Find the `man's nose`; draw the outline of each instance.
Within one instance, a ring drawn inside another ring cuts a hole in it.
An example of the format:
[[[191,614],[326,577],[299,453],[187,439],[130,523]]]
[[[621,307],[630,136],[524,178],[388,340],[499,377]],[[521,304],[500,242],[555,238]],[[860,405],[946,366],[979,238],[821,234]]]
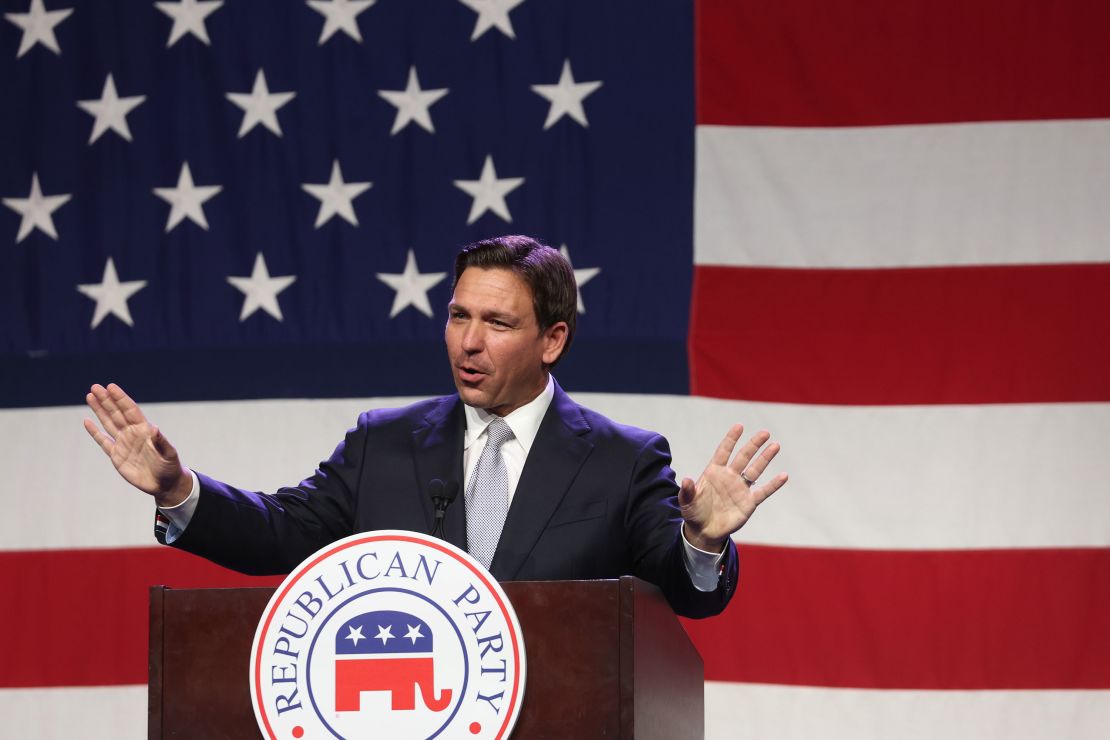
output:
[[[484,340],[483,331],[479,322],[471,322],[465,327],[462,337],[462,348],[468,353],[473,354],[481,351],[484,345]]]

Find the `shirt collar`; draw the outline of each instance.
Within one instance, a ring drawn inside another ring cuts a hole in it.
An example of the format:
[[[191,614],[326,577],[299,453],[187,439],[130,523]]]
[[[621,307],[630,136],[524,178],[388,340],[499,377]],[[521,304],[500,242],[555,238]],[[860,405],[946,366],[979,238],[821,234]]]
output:
[[[539,429],[541,423],[554,397],[554,381],[550,373],[546,387],[536,398],[503,417],[527,455]],[[482,409],[463,404],[466,423],[466,432],[463,449],[467,449],[485,432],[490,422],[497,416]]]

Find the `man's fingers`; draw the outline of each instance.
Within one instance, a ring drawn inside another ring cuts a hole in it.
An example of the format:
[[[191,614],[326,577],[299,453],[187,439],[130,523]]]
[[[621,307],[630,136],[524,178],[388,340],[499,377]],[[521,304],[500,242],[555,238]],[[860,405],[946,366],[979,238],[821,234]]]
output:
[[[747,467],[741,470],[742,474],[750,481],[755,481],[765,470],[773,458],[777,455],[782,447],[776,442],[769,445],[759,454],[750,463]]]
[[[107,435],[102,432],[91,419],[86,418],[83,422],[85,429],[106,454],[110,455],[113,440]]]
[[[108,400],[106,389],[99,385],[94,385],[86,397],[87,404],[97,417],[106,433],[114,437],[118,435],[119,429],[115,423],[110,412],[104,403]]]
[[[146,419],[137,404],[115,383],[111,383],[106,387],[96,384],[91,387],[90,394],[86,398],[107,433],[113,436],[118,436],[121,430],[128,426],[146,424]]]
[[[146,419],[137,404],[125,393],[121,387],[114,383],[110,383],[108,387],[109,394],[125,420],[129,424],[139,424],[146,423]]]
[[[735,472],[743,472],[749,463],[759,450],[770,438],[770,433],[765,430],[761,430],[754,435],[743,446],[729,465]],[[756,476],[748,475],[750,479],[754,480]]]
[[[92,391],[108,419],[107,424],[101,418],[106,430],[114,436],[126,425],[126,421],[115,396],[112,391],[114,384],[110,384],[107,388],[94,384]]]
[[[769,482],[753,490],[758,500],[757,505],[768,498],[788,481],[788,475],[785,473],[779,473]]]
[[[742,436],[743,430],[743,425],[739,424],[734,424],[730,429],[714,451],[711,460],[711,464],[723,465],[727,465],[732,454],[736,444]]]

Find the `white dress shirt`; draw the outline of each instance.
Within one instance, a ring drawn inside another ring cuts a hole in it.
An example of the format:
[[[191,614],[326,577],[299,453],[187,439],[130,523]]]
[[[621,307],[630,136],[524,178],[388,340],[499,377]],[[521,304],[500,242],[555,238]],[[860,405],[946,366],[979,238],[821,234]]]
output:
[[[549,376],[547,386],[536,398],[503,417],[515,436],[502,444],[501,453],[507,471],[509,499],[511,503],[527,458],[540,426],[554,396],[554,380]],[[483,409],[464,405],[466,425],[463,454],[464,484],[468,490],[472,475],[488,438],[487,428],[496,416]]]

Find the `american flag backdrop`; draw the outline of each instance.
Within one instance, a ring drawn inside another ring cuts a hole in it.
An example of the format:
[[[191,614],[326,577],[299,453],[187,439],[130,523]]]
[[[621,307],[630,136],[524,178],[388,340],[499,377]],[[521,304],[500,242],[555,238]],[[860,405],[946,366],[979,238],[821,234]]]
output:
[[[80,426],[89,383],[119,381],[176,445],[189,467],[262,491],[304,478],[362,412],[452,390],[441,335],[457,246],[492,234],[527,233],[565,250],[579,279],[579,335],[555,375],[577,400],[618,420],[657,430],[670,438],[679,474],[696,475],[731,422],[774,431],[792,481],[741,532],[741,591],[722,617],[685,625],[704,657],[709,738],[1104,737],[1110,724],[1110,34],[1110,6],[1099,0],[688,1],[578,0],[0,0],[0,470],[0,737],[140,737],[145,733],[147,587],[275,583],[233,574],[152,542],[150,501],[122,482]]]

